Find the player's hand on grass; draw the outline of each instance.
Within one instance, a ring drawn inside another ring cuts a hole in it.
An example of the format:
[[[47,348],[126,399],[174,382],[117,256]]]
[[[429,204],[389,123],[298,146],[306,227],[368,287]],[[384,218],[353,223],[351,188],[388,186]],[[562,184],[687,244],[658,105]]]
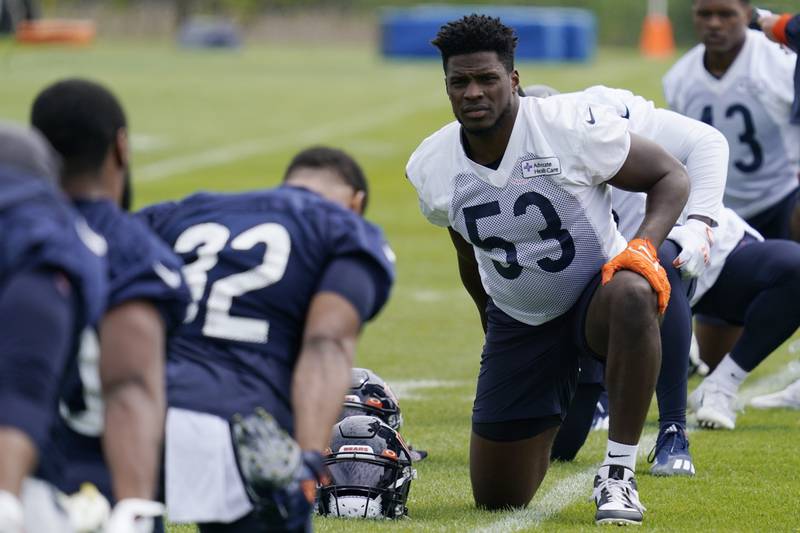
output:
[[[165,507],[162,503],[143,499],[130,498],[121,500],[116,504],[103,531],[106,533],[152,533],[154,526],[154,518],[164,515]]]
[[[616,272],[620,270],[630,270],[643,276],[650,284],[657,295],[659,314],[663,315],[666,310],[670,295],[671,289],[665,270],[659,262],[656,250],[650,241],[646,239],[636,238],[629,242],[627,248],[604,265],[602,269],[602,284],[605,285],[610,282]]]
[[[699,220],[690,219],[683,225],[675,226],[666,237],[679,245],[682,250],[672,265],[679,269],[684,278],[696,278],[700,276],[710,262],[711,248],[714,243],[713,232],[707,224]]]

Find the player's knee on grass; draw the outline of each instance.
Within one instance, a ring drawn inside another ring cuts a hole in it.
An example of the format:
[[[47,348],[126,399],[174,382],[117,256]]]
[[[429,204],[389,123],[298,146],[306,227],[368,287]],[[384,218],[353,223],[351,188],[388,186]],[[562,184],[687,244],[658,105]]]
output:
[[[473,432],[470,444],[470,473],[474,498],[477,507],[486,510],[500,510],[524,507],[530,502],[544,477],[549,465],[550,450],[558,427],[550,427],[534,437],[513,441],[494,441],[484,438]]]

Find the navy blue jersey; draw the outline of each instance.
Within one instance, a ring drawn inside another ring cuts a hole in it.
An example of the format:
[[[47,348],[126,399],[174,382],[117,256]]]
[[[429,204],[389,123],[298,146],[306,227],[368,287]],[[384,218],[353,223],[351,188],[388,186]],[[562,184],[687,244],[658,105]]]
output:
[[[26,432],[40,449],[46,445],[47,437],[58,410],[57,398],[59,382],[67,367],[69,355],[76,348],[82,329],[99,316],[106,298],[104,240],[92,232],[52,185],[38,178],[0,167],[0,293],[7,295],[6,288],[23,273],[54,270],[66,277],[70,286],[71,304],[63,310],[69,317],[62,345],[40,352],[25,337],[41,330],[42,324],[26,324],[21,316],[0,316],[2,327],[13,327],[15,331],[1,332],[4,340],[19,333],[24,360],[20,363],[14,359],[16,351],[0,353],[0,425],[12,425]],[[30,298],[38,298],[37,287],[31,287]],[[35,352],[25,353],[26,346]]]
[[[135,299],[151,302],[160,312],[168,332],[176,328],[183,320],[191,297],[181,274],[182,261],[138,219],[125,212],[109,200],[81,200],[73,203],[93,230],[105,238],[108,244],[108,267],[106,273],[109,287],[106,310]],[[76,359],[68,367],[61,393],[61,420],[56,429],[53,439],[59,451],[51,462],[60,464],[43,466],[44,477],[66,492],[76,491],[82,481],[92,481],[105,494],[110,497],[110,480],[103,459],[100,440],[103,428],[103,408],[98,367],[100,353],[96,326],[84,331],[80,351]]]
[[[327,266],[337,259],[355,259],[367,274],[363,280],[376,295],[363,319],[374,317],[386,301],[394,277],[392,254],[380,230],[359,216],[306,189],[284,186],[275,189],[231,195],[200,193],[178,202],[157,205],[140,212],[153,228],[185,261],[184,273],[194,298],[184,326],[170,339],[167,372],[169,406],[211,413],[227,419],[236,413],[248,413],[259,405],[270,411],[285,428],[292,430],[290,399],[291,377],[299,352],[306,313]]]
[[[90,230],[83,219],[69,206],[58,191],[50,184],[41,179],[0,168],[0,273],[0,288],[8,275],[22,270],[43,267],[50,267],[63,272],[78,290],[81,316],[78,322],[85,324],[97,319],[105,305],[106,283],[102,273],[105,267],[105,241]]]

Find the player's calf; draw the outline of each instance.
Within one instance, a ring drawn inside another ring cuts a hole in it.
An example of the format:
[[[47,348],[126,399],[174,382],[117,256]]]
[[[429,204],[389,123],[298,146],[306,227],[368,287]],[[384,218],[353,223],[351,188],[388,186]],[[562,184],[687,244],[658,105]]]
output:
[[[609,282],[598,289],[587,315],[586,334],[590,347],[598,353],[606,355],[606,381],[609,394],[609,438],[603,464],[595,478],[594,498],[597,508],[595,519],[597,524],[641,524],[644,508],[640,503],[634,475],[638,450],[638,443],[653,394],[660,364],[660,335],[658,310],[656,296],[650,282],[635,272],[620,271]]]
[[[525,507],[530,502],[541,483],[548,469],[551,446],[558,427],[552,427],[530,438],[506,442],[489,440],[473,432],[470,444],[470,473],[474,498],[477,506],[487,510],[497,510]]]

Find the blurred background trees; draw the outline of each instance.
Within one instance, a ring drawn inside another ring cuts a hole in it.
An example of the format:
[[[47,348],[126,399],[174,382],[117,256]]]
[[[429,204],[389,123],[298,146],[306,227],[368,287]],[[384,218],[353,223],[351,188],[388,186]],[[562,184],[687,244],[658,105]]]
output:
[[[192,16],[202,14],[228,17],[246,25],[262,16],[293,16],[308,12],[330,12],[357,17],[375,17],[381,8],[408,6],[424,3],[417,0],[0,0],[0,4],[28,4],[35,10],[38,3],[45,16],[68,14],[72,10],[78,12],[110,8],[124,12],[131,12],[149,8],[161,10],[169,8],[173,12],[174,22],[178,25]],[[599,43],[605,45],[634,45],[638,42],[641,22],[646,14],[647,0],[488,0],[481,2],[473,0],[434,0],[430,3],[512,5],[577,7],[588,9],[594,12],[598,19]],[[691,0],[670,0],[669,13],[675,33],[676,42],[680,46],[689,46],[695,42],[691,19]],[[779,11],[798,10],[797,0],[765,0],[757,6]]]

